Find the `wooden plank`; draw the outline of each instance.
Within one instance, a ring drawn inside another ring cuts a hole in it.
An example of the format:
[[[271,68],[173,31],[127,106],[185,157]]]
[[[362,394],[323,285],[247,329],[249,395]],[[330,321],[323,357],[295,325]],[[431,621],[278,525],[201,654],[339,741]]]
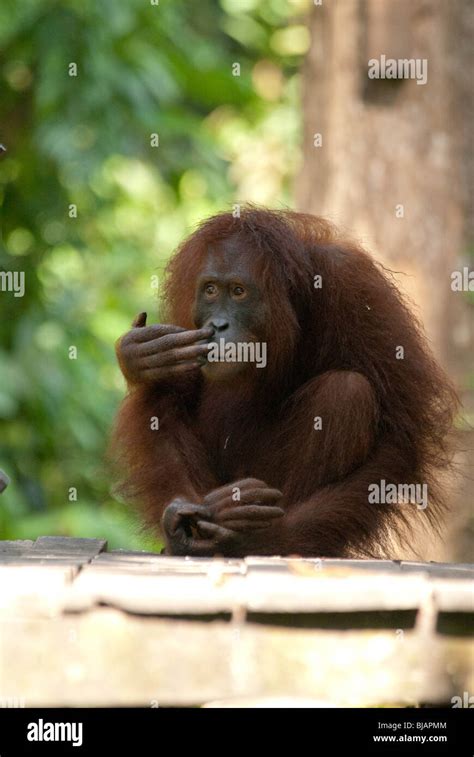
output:
[[[296,577],[290,573],[275,575],[273,571],[262,571],[244,576],[225,572],[208,575],[199,574],[179,575],[141,573],[125,575],[114,570],[98,570],[92,565],[86,565],[76,579],[65,599],[66,607],[102,602],[132,612],[151,614],[212,613],[231,612],[238,606],[254,611],[279,612],[320,612],[361,610],[396,610],[417,608],[429,591],[426,577],[417,575],[408,577],[355,573],[350,580],[350,592],[347,590],[347,576],[332,576],[329,570],[313,577]]]
[[[280,696],[317,698],[338,706],[355,705],[437,703],[449,702],[451,696],[472,687],[469,664],[472,647],[467,640],[436,639],[414,632],[377,631],[342,632],[273,628],[217,621],[210,623],[138,618],[107,608],[98,608],[89,613],[52,618],[48,621],[25,618],[0,626],[1,669],[0,698],[24,696],[26,706],[94,706],[198,704],[215,699],[248,696]]]
[[[385,704],[447,703],[452,695],[473,689],[472,641],[436,632],[437,613],[473,612],[473,566],[386,561],[334,560],[253,557],[245,559],[188,559],[119,550],[107,553],[105,540],[45,537],[34,542],[0,544],[0,698],[24,697],[27,706],[159,705],[198,704],[211,700],[250,697],[287,697],[316,699],[335,706]],[[334,626],[346,612],[349,628],[351,613],[418,610],[414,630],[327,630],[297,627],[300,619],[326,613]],[[218,616],[210,622],[202,622],[205,615]],[[444,628],[457,629],[451,621]]]
[[[118,563],[99,560],[83,564],[79,550],[71,558],[59,555],[22,561],[19,556],[9,556],[0,567],[0,579],[8,588],[8,593],[33,589],[37,594],[52,593],[47,571],[56,566],[60,575],[67,576],[66,588],[61,598],[65,610],[85,608],[102,603],[134,613],[157,614],[174,614],[233,613],[238,606],[253,612],[282,613],[350,612],[417,609],[433,593],[437,609],[452,612],[474,612],[472,582],[462,580],[430,577],[426,573],[398,574],[327,568],[308,573],[292,566],[274,566],[241,573],[242,566],[212,560],[199,564],[199,572],[189,566],[181,570],[179,563],[153,562],[122,561]]]
[[[31,549],[36,553],[41,552],[47,555],[51,555],[61,553],[89,556],[91,558],[106,549],[108,543],[103,539],[80,538],[48,536],[38,537]]]
[[[284,567],[304,566],[308,569],[308,573],[311,569],[315,571],[327,568],[352,569],[358,568],[371,571],[380,570],[394,572],[399,572],[400,566],[399,562],[386,560],[337,559],[321,558],[307,558],[259,557],[248,557],[244,559],[246,564],[249,569],[285,568]]]
[[[49,555],[45,556],[41,553],[34,555],[25,555],[21,553],[17,555],[0,555],[0,568],[5,565],[31,567],[47,565],[51,565],[80,566],[89,562],[86,557],[74,556],[68,557],[65,553],[63,556],[59,555]]]
[[[464,580],[460,581],[454,578],[450,580],[443,578],[442,579],[432,578],[430,582],[430,587],[435,599],[436,606],[439,611],[450,612],[463,612],[474,613],[474,588],[472,582]]]
[[[177,574],[200,574],[204,575],[221,570],[234,573],[246,573],[246,567],[243,560],[229,560],[201,558],[200,560],[195,559],[163,556],[158,555],[144,556],[140,553],[131,553],[125,556],[113,551],[100,553],[90,564],[94,567],[105,567],[113,571],[118,566],[127,566],[132,567],[136,565],[147,567],[154,571],[159,571]]]
[[[78,568],[74,566],[49,563],[40,567],[34,566],[26,566],[4,565],[0,566],[0,639],[4,623],[17,617],[30,616],[39,618],[61,613],[63,609],[63,593],[72,580],[77,572]]]
[[[444,579],[451,579],[474,580],[474,565],[445,564],[437,563],[426,563],[402,562],[400,566],[400,571],[405,573],[422,572],[426,572],[431,578]]]
[[[398,574],[403,573],[426,573],[441,578],[469,578],[474,579],[474,564],[457,564],[426,562],[353,559],[289,558],[250,557],[245,559],[248,570],[264,570],[269,568],[283,570],[287,567],[293,568],[297,572],[310,574],[311,570],[315,571],[329,568],[345,570],[352,570],[356,569],[373,572],[386,572]]]
[[[58,563],[55,561],[48,561],[43,564],[8,565],[8,564],[0,566],[1,595],[8,593],[12,594],[24,588],[39,591],[43,589],[48,589],[52,582],[61,579],[71,580],[77,572],[77,567],[68,562],[62,563]]]
[[[9,540],[0,540],[0,556],[4,554],[17,554],[21,552],[24,552],[30,548],[33,544],[33,540],[17,540],[13,541]]]
[[[16,555],[11,542],[8,550],[1,553],[0,562],[4,567],[36,569],[40,573],[30,573],[36,592],[41,593],[45,576],[40,574],[48,564],[71,569],[66,574],[69,580],[77,576],[62,599],[65,609],[91,607],[100,602],[129,611],[150,614],[192,614],[232,612],[239,606],[254,612],[300,613],[392,610],[417,609],[433,591],[438,610],[473,612],[472,582],[464,580],[472,575],[472,566],[466,566],[454,572],[449,565],[427,565],[420,563],[391,563],[388,572],[379,569],[383,561],[306,560],[275,558],[249,558],[242,560],[185,559],[145,553],[102,552],[106,545],[103,540],[42,537],[30,548],[22,549]],[[29,578],[12,584],[9,594],[17,586],[25,586]],[[77,577],[78,569],[82,564],[84,568]]]

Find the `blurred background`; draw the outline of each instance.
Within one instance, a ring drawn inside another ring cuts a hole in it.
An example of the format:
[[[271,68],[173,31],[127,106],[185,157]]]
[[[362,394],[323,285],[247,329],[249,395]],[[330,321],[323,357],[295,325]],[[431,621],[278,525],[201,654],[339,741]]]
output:
[[[473,7],[469,0],[322,0],[122,0],[3,0],[0,6],[0,140],[8,150],[0,160],[0,271],[25,272],[25,296],[0,290],[0,465],[12,482],[0,499],[0,539],[31,538],[46,534],[106,537],[111,548],[152,549],[160,545],[144,533],[128,507],[111,495],[111,475],[104,461],[108,432],[125,387],[115,361],[114,344],[138,311],[146,310],[152,323],[156,317],[163,267],[175,247],[200,219],[241,202],[300,209],[327,216],[357,238],[393,271],[426,327],[434,349],[459,388],[466,409],[458,421],[462,442],[452,486],[453,513],[441,543],[429,551],[428,559],[473,559],[472,478],[469,459],[474,388],[472,314],[474,295],[468,284],[453,292],[451,273],[472,267],[473,110],[472,79]],[[369,80],[367,61],[382,54],[394,58],[420,58],[428,60],[428,82],[420,87],[414,80]]]

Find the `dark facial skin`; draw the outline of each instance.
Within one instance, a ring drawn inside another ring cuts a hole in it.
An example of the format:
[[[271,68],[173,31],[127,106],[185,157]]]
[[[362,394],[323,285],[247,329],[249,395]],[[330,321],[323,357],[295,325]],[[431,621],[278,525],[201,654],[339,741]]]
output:
[[[246,258],[241,254],[238,240],[229,239],[222,242],[220,246],[210,252],[196,283],[196,292],[194,308],[194,318],[197,328],[211,327],[214,333],[211,342],[220,343],[221,339],[234,344],[256,342],[264,336],[265,310],[261,293],[252,278]],[[202,373],[206,379],[231,381],[235,378],[252,369],[252,365],[245,362],[210,362],[203,360]]]
[[[138,314],[132,324],[132,329],[117,342],[116,349],[119,365],[129,385],[154,384],[172,380],[179,375],[201,369],[205,379],[230,381],[254,370],[254,364],[243,362],[207,362],[208,342],[218,342],[223,337],[227,343],[264,341],[265,310],[264,299],[252,279],[246,258],[241,254],[237,240],[229,239],[210,252],[196,283],[194,314],[196,330],[187,330],[177,325],[167,324],[146,325],[146,313]]]

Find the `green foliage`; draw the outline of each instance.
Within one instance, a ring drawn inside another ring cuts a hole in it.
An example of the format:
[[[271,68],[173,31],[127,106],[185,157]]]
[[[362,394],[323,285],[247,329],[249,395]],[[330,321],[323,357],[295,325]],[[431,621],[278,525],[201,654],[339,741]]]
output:
[[[271,205],[289,203],[289,188],[298,156],[298,67],[308,39],[303,18],[306,0],[202,0],[198,4],[182,0],[161,0],[157,6],[148,0],[5,0],[0,6],[0,139],[9,151],[0,161],[1,244],[0,272],[25,272],[25,296],[17,297],[0,282],[0,465],[13,481],[0,500],[0,538],[30,538],[43,533],[108,537],[112,546],[152,547],[157,545],[140,535],[138,523],[110,493],[111,476],[104,459],[108,431],[125,388],[114,358],[114,344],[138,311],[147,310],[153,322],[158,306],[154,275],[161,279],[163,267],[172,250],[200,219],[235,202],[251,200]],[[153,146],[153,135],[158,135],[160,146]],[[241,76],[232,75],[239,63]]]

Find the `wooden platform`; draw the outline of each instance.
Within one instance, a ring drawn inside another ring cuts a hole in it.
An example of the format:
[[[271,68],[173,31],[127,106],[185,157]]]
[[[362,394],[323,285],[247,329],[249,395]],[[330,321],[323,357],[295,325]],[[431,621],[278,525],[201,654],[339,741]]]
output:
[[[0,705],[23,704],[27,706],[128,705],[163,706],[268,697],[302,698],[331,706],[449,704],[452,697],[474,690],[472,633],[474,614],[473,566],[377,561],[260,558],[240,560],[175,558],[140,552],[107,551],[104,540],[43,537],[34,541],[0,542]]]

